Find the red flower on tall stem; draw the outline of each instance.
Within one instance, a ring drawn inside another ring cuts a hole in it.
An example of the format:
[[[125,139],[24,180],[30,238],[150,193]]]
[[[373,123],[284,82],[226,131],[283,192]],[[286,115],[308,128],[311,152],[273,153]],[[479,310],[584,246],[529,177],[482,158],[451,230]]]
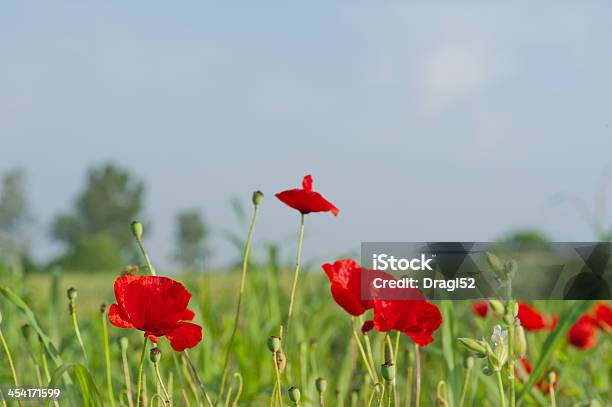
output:
[[[330,212],[336,217],[339,213],[339,209],[323,197],[320,193],[313,191],[312,183],[313,185],[312,175],[307,175],[303,178],[302,185],[302,189],[292,189],[280,192],[275,195],[278,199],[290,207],[297,210],[303,214],[307,214],[313,212]]]
[[[608,332],[612,331],[612,308],[609,304],[601,303],[596,305],[593,311],[594,317],[602,330]]]
[[[481,300],[471,305],[472,311],[477,315],[483,318],[487,317],[489,307],[488,305],[488,301],[486,300]]]
[[[524,302],[519,301],[519,305],[518,318],[526,331],[536,331],[546,329],[547,325],[542,314],[534,307]]]
[[[195,316],[194,312],[187,308],[191,295],[182,284],[167,277],[151,276],[137,276],[125,275],[116,279],[114,286],[115,295],[117,303],[110,306],[109,313],[109,321],[115,326],[122,328],[134,328],[142,331],[151,341],[157,342],[159,336],[165,336],[170,342],[171,347],[176,351],[182,351],[186,349],[195,347],[202,339],[202,327],[190,322]]]
[[[361,315],[368,309],[373,308],[373,301],[369,300],[363,300],[361,291],[362,267],[355,261],[351,259],[344,259],[333,262],[334,264],[326,263],[321,266],[329,278],[331,285],[331,292],[336,303],[352,316],[357,316]]]
[[[374,328],[381,332],[387,332],[391,330],[399,331],[411,337],[415,343],[421,346],[425,346],[433,341],[433,333],[438,329],[442,322],[442,316],[437,306],[423,299],[419,300],[376,300],[374,303],[374,320],[366,321],[361,329],[365,333]]]
[[[568,342],[572,345],[582,350],[586,350],[594,347],[597,343],[597,320],[587,314],[585,314],[576,322],[568,332]]]

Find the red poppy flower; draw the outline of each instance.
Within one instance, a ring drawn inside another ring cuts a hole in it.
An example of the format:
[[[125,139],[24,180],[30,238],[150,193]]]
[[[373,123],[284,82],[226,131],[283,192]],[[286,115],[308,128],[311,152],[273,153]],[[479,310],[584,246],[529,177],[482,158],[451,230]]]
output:
[[[373,307],[373,302],[370,300],[362,300],[361,290],[362,268],[356,261],[351,259],[336,260],[333,264],[327,263],[323,264],[322,267],[330,280],[331,286],[331,292],[334,299],[345,311],[354,316],[362,315],[366,310]]]
[[[311,175],[307,175],[303,178],[302,185],[302,189],[293,189],[280,192],[274,195],[280,200],[287,205],[299,211],[303,214],[307,214],[313,212],[330,212],[336,217],[339,213],[339,209],[327,200],[320,194],[313,191],[312,184],[313,183]]]
[[[568,333],[568,340],[570,344],[582,350],[590,349],[597,344],[597,320],[585,313],[572,327]]]
[[[411,337],[415,343],[421,346],[425,346],[433,341],[433,333],[438,329],[442,322],[442,316],[437,306],[425,300],[376,300],[374,303],[374,319],[364,323],[362,330],[365,333],[374,328],[381,332],[386,332],[390,330],[397,330]]]
[[[487,300],[483,300],[472,304],[471,307],[473,312],[477,315],[483,318],[487,317],[489,306],[488,307],[488,302]]]
[[[596,305],[593,311],[595,319],[596,319],[599,325],[603,330],[607,332],[612,330],[612,307],[607,304],[601,303]]]
[[[151,276],[137,276],[125,275],[116,279],[114,289],[117,303],[110,306],[109,313],[109,321],[114,325],[121,328],[135,328],[144,332],[153,342],[157,342],[159,336],[165,336],[174,350],[179,351],[196,346],[202,340],[202,328],[198,325],[186,321],[192,321],[195,314],[187,308],[191,295],[182,284],[167,277]]]
[[[519,302],[518,318],[526,331],[535,331],[539,330],[546,329],[547,325],[542,314],[536,309],[530,305],[523,302]]]
[[[559,376],[557,372],[554,372],[554,379],[551,384],[548,380],[548,374],[551,370],[547,370],[547,374],[541,379],[536,383],[536,387],[540,389],[544,393],[549,393],[551,386],[555,388],[557,384]],[[533,369],[533,368],[530,362],[527,358],[524,357],[520,359],[521,366],[522,365],[524,370],[527,375],[530,375]],[[517,366],[515,369],[515,373],[518,379],[523,383],[525,379],[523,373]]]

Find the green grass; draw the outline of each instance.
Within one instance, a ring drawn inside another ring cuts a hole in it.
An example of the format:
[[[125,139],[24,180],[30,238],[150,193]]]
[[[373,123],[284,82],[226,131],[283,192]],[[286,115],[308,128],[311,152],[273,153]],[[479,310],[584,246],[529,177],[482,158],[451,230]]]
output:
[[[56,281],[50,274],[26,274],[22,279],[0,274],[0,286],[8,287],[14,295],[0,296],[1,326],[15,361],[17,372],[24,387],[38,387],[36,364],[45,384],[42,354],[46,358],[52,383],[70,390],[61,405],[110,405],[106,384],[100,305],[114,303],[113,286],[116,273],[82,273],[63,273]],[[359,406],[366,405],[373,384],[369,381],[351,334],[350,317],[332,300],[327,279],[321,270],[315,269],[301,275],[289,342],[284,344],[289,366],[283,377],[284,389],[294,384],[301,389],[303,406],[319,405],[314,381],[321,375],[328,383],[326,406],[350,406],[352,398]],[[266,344],[269,336],[277,333],[286,315],[292,275],[292,269],[260,268],[250,267],[241,320],[231,358],[228,379],[234,395],[239,383],[237,372],[242,379],[242,391],[238,406],[269,406],[275,378],[271,356]],[[565,339],[566,328],[587,306],[571,302],[548,301],[535,303],[544,312],[562,314],[561,327],[551,335],[547,332],[528,333],[529,355],[538,374],[552,367],[560,373],[556,405],[567,406],[595,399],[603,406],[610,397],[610,373],[612,369],[612,346],[608,335],[600,334],[600,344],[590,351],[579,351],[568,346]],[[190,306],[197,314],[196,321],[204,327],[204,340],[189,353],[199,375],[214,399],[219,388],[225,350],[231,331],[240,280],[239,270],[226,273],[184,274],[170,276],[184,283],[193,294]],[[483,320],[474,316],[467,301],[438,304],[445,320],[436,334],[434,343],[421,349],[423,370],[421,406],[436,405],[436,385],[443,379],[447,384],[449,402],[456,407],[464,374],[463,361],[466,354],[456,337],[488,337],[495,322],[492,318]],[[136,370],[143,340],[141,331],[121,329],[109,325],[112,378],[116,405],[127,405],[119,338],[125,336],[129,341],[129,366],[135,387]],[[160,339],[161,373],[177,406],[182,404],[182,390],[195,402],[188,381],[165,339]],[[466,406],[496,406],[498,398],[494,378],[481,373],[482,361],[476,360]],[[397,364],[397,384],[403,407],[408,389],[406,381],[413,345],[410,339],[402,335]],[[78,289],[77,308],[79,324],[89,361],[86,365],[71,325],[66,291],[70,286]],[[527,406],[548,402],[548,397],[533,390],[534,379],[518,385],[518,392]],[[146,392],[150,400],[158,392],[153,364],[145,359]],[[22,338],[21,325],[29,323],[43,339],[42,346]],[[0,387],[12,384],[4,352],[0,352]],[[377,369],[380,363],[381,334],[370,332]],[[285,393],[285,405],[291,404]]]

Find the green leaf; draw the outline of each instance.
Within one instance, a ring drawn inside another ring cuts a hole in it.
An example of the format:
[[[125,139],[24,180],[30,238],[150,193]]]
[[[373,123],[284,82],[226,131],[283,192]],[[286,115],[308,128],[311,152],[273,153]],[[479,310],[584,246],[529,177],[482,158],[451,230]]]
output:
[[[533,369],[532,373],[519,394],[519,403],[523,401],[526,396],[531,389],[544,375],[554,352],[562,343],[565,339],[567,333],[575,322],[591,307],[591,301],[571,301],[569,307],[567,307],[561,316],[555,329],[546,339],[540,351],[540,356]]]
[[[36,319],[35,315],[28,305],[17,295],[12,290],[7,287],[0,286],[0,293],[4,296],[19,309],[23,312],[27,319],[29,324],[36,332],[40,338],[46,350],[56,365],[57,366],[62,365],[63,361],[57,349],[48,336],[44,332]]]
[[[69,362],[58,367],[53,374],[49,386],[51,388],[57,387],[59,382],[64,375],[71,369],[74,374],[78,383],[82,400],[84,407],[101,407],[104,405],[102,396],[96,385],[91,372],[86,367],[81,364]],[[51,400],[48,400],[45,405],[48,406]]]

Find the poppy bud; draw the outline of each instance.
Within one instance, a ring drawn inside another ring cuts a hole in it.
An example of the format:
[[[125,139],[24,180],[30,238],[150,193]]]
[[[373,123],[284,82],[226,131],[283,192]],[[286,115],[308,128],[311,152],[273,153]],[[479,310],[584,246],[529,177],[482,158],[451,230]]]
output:
[[[284,372],[285,369],[287,364],[287,361],[285,353],[281,350],[275,352],[275,359],[277,366],[278,369],[280,373]]]
[[[140,240],[142,236],[143,231],[143,227],[141,223],[137,221],[133,221],[132,223],[131,221],[131,230],[133,234],[136,238]]]
[[[261,191],[258,190],[254,192],[252,196],[252,201],[255,206],[257,206],[263,201],[264,195]]]
[[[515,342],[514,351],[516,355],[520,357],[524,357],[526,353],[527,349],[527,342],[524,328],[520,325],[516,325],[514,329]]]
[[[317,377],[315,384],[316,384],[316,388],[319,393],[325,393],[325,392],[327,388],[327,382],[325,378],[321,377],[319,377],[318,379]]]
[[[395,373],[396,371],[394,363],[390,362],[386,362],[388,363],[384,363],[381,367],[381,372],[384,379],[388,381],[393,381],[395,378]]]
[[[459,341],[469,350],[474,353],[477,357],[481,358],[486,356],[487,350],[481,341],[477,341],[473,339],[469,338],[458,338]]]
[[[505,310],[505,308],[501,301],[493,299],[489,300],[489,305],[493,311],[499,314],[504,314]]]
[[[270,351],[274,353],[279,351],[281,348],[281,340],[280,338],[275,336],[271,336],[268,340],[267,345]]]
[[[106,304],[101,304],[100,307],[100,312],[101,314],[105,314],[106,310],[106,306],[107,308]]]
[[[160,361],[161,357],[161,350],[157,347],[155,347],[150,350],[150,359],[153,363],[157,363]]]
[[[119,340],[119,345],[122,352],[123,352],[127,351],[129,343],[129,342],[127,337],[121,337]]]
[[[464,360],[464,367],[467,369],[472,369],[474,365],[474,358],[471,356],[467,356]]]
[[[297,404],[298,403],[299,403],[301,396],[300,390],[296,387],[295,386],[291,386],[288,390],[289,397],[291,401]]]
[[[67,296],[69,300],[74,300],[76,299],[78,295],[78,290],[72,287],[67,290]]]
[[[489,265],[497,275],[502,275],[504,271],[504,267],[500,259],[494,254],[490,252],[486,252],[486,259]]]
[[[139,274],[139,266],[137,265],[128,265],[121,271],[121,275],[128,275],[135,276]]]

